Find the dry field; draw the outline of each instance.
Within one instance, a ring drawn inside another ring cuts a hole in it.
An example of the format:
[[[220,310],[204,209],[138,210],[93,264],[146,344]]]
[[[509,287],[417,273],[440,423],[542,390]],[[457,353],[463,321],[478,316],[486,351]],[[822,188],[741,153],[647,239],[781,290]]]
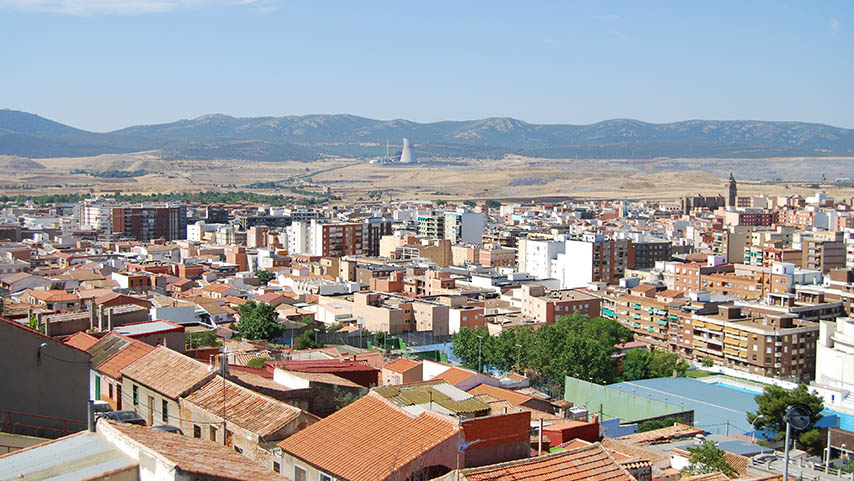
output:
[[[688,194],[711,194],[724,192],[724,179],[730,170],[735,172],[741,195],[812,194],[810,184],[817,181],[816,172],[825,172],[830,181],[854,170],[854,159],[821,159],[820,165],[813,159],[677,159],[619,160],[539,159],[511,156],[502,159],[464,160],[448,163],[428,163],[409,166],[371,164],[353,159],[340,159],[311,162],[252,162],[236,160],[162,160],[155,151],[131,154],[113,154],[82,158],[27,159],[0,156],[0,191],[8,195],[68,192],[113,191],[133,193],[247,190],[247,185],[259,182],[285,181],[301,187],[327,187],[347,200],[367,199],[370,192],[382,191],[384,199],[516,199],[539,198],[618,199],[675,199]],[[71,172],[78,169],[90,171],[143,169],[150,173],[136,178],[102,178]],[[822,189],[839,198],[854,198],[854,188],[837,188],[830,182],[821,184]],[[790,182],[769,183],[757,180],[743,180],[753,177],[795,179]],[[253,189],[259,193],[276,193],[275,189]],[[35,188],[24,190],[11,187],[29,185]]]

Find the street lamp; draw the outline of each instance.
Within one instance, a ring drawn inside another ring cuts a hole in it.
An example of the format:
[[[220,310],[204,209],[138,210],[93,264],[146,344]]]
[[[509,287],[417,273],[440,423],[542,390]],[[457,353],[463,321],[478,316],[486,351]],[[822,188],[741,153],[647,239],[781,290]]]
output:
[[[478,367],[477,372],[480,373],[482,368],[482,342],[483,336],[479,335],[477,336],[478,342]]]
[[[755,424],[758,420],[763,419],[766,417],[763,415],[757,415],[751,423],[753,429],[751,438],[751,442],[755,445],[756,428]]]
[[[790,441],[792,427],[800,432],[804,430],[811,424],[811,419],[809,410],[803,406],[799,405],[792,405],[787,408],[784,417],[786,424],[785,449],[785,461],[783,479],[788,480]]]

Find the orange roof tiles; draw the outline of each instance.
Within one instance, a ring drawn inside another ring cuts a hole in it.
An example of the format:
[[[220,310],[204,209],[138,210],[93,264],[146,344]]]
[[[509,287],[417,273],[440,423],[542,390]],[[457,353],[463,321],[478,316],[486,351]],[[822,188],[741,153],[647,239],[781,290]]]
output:
[[[121,378],[121,370],[137,360],[154,349],[154,347],[143,342],[133,339],[129,339],[130,342],[123,348],[108,359],[97,366],[97,370],[102,373],[115,379]]]
[[[404,373],[409,370],[418,367],[421,363],[413,360],[401,357],[394,361],[384,365],[383,368],[398,373]]]
[[[519,393],[511,390],[484,384],[481,384],[467,391],[472,395],[487,394],[497,398],[505,400],[516,406],[520,406],[533,399],[531,396]]]
[[[725,475],[721,472],[713,472],[715,473],[700,474],[700,475],[684,477],[680,478],[680,481],[729,481],[730,478]]]
[[[705,430],[679,423],[675,423],[674,425],[650,431],[622,436],[615,439],[638,445],[643,445],[660,443],[675,439],[703,434]]]
[[[474,372],[454,367],[452,367],[433,378],[436,379],[444,380],[452,385],[456,385],[464,381],[475,374]]]
[[[68,345],[84,351],[88,350],[91,347],[99,341],[99,339],[86,333],[81,330],[65,339],[64,343]]]
[[[215,374],[209,371],[206,365],[168,348],[163,346],[159,346],[121,370],[122,376],[130,378],[160,393],[169,398],[176,399],[184,396],[194,388],[202,384]]]
[[[450,419],[427,411],[417,416],[396,407],[377,394],[372,392],[326,418],[296,433],[278,444],[286,453],[296,457],[334,476],[352,481],[373,481],[387,478],[398,467],[404,466],[435,446],[457,434],[460,428]]]
[[[135,425],[100,420],[98,429],[113,429],[135,444],[154,451],[160,456],[175,464],[178,471],[216,479],[228,479],[234,481],[289,481],[286,477],[280,475],[271,470],[260,465],[229,448],[217,443]],[[109,425],[105,428],[99,425],[105,422]]]
[[[461,470],[462,479],[466,479],[470,481],[543,481],[551,480],[572,481],[592,480],[599,481],[635,481],[634,477],[623,467],[619,464],[597,443],[586,447],[546,455],[506,462],[493,465],[466,469]]]
[[[262,437],[267,437],[276,433],[299,418],[302,413],[300,409],[243,387],[217,376],[212,379],[188,396],[184,400],[202,408],[220,417],[224,408],[226,420],[235,424]]]

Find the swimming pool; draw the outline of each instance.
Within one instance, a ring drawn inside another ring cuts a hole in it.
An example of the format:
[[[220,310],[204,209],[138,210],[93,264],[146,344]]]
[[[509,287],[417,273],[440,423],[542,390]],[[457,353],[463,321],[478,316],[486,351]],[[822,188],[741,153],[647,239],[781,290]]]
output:
[[[833,417],[837,417],[839,421],[838,425],[840,428],[845,430],[854,431],[854,415],[839,412],[826,408],[822,412],[824,418],[818,423],[820,427],[831,426],[835,426],[837,425]],[[758,391],[722,381],[715,381],[708,384],[715,385],[729,389],[757,395],[762,394],[762,393]]]

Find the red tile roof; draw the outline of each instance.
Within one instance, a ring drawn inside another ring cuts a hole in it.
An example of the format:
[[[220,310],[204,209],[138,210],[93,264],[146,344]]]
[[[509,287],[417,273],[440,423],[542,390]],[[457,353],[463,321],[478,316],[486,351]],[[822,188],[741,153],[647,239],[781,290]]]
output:
[[[461,479],[472,481],[549,481],[553,480],[570,481],[594,480],[599,481],[635,481],[634,477],[623,467],[619,464],[597,443],[576,449],[492,465],[461,470]]]
[[[305,372],[325,372],[329,373],[351,371],[375,371],[375,368],[368,366],[365,362],[355,361],[344,361],[336,359],[329,360],[308,360],[286,361],[274,364],[286,370]]]
[[[289,481],[286,477],[282,476],[223,445],[213,442],[130,424],[99,420],[98,430],[112,430],[117,431],[132,444],[139,446],[147,450],[155,451],[160,457],[176,465],[177,471],[214,479],[227,479],[233,481]],[[175,476],[188,478],[197,476]],[[100,423],[106,423],[103,428]]]
[[[674,425],[650,431],[623,436],[616,438],[617,440],[643,446],[644,445],[661,443],[676,439],[693,436],[704,433],[704,430],[680,423],[675,423]]]
[[[510,390],[485,384],[481,384],[470,389],[468,392],[473,395],[485,394],[490,395],[496,398],[505,400],[516,406],[520,406],[533,399],[533,397]]]
[[[454,367],[452,367],[433,378],[444,380],[455,386],[476,374],[474,372]]]
[[[300,409],[243,387],[217,376],[212,379],[188,396],[184,400],[216,415],[221,417],[224,409],[226,420],[262,437],[267,437],[275,434],[289,424],[297,421],[303,413]]]
[[[405,466],[430,449],[457,434],[460,430],[453,420],[428,411],[417,416],[398,408],[377,394],[372,392],[326,418],[291,436],[278,444],[286,453],[296,457],[334,476],[352,481],[372,481],[386,479],[398,467]]]
[[[176,399],[185,395],[211,378],[216,373],[208,371],[208,366],[193,359],[163,346],[159,346],[121,370],[121,375],[130,378],[172,399]]]
[[[133,339],[129,339],[130,342],[122,349],[116,353],[111,357],[97,366],[97,370],[102,373],[115,379],[121,378],[121,370],[148,353],[154,349],[154,347],[143,342]]]
[[[99,339],[95,337],[90,335],[83,331],[80,331],[70,336],[64,340],[65,344],[76,348],[85,351],[87,350],[99,341]]]
[[[383,368],[398,373],[404,373],[409,370],[417,367],[421,365],[421,363],[413,360],[401,357],[394,361],[384,365]]]

